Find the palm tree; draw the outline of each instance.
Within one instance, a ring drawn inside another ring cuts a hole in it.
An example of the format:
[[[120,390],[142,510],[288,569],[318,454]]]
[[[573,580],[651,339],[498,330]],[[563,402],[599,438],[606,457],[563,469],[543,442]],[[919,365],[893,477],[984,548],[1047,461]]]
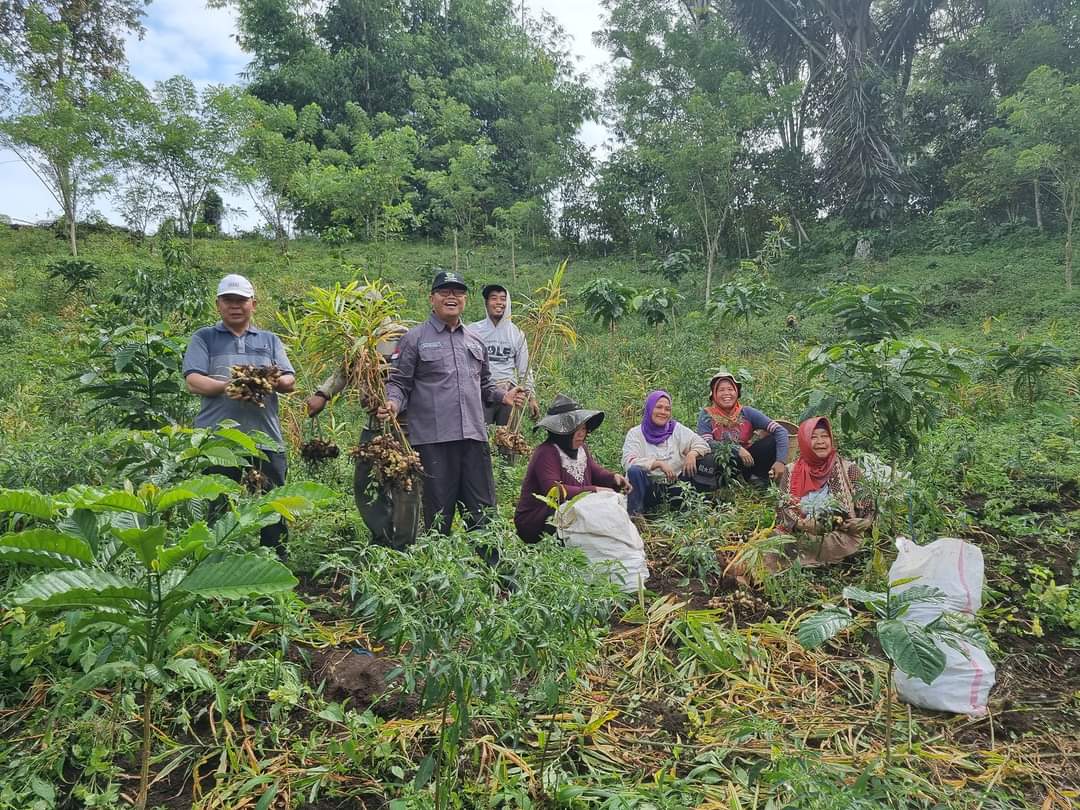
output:
[[[804,149],[803,128],[810,122],[818,127],[824,152],[823,170],[833,204],[861,223],[883,220],[905,196],[908,182],[892,125],[901,122],[916,49],[930,31],[934,13],[946,0],[729,0],[734,21],[756,56],[774,61],[783,76],[803,79],[803,94],[783,136],[790,148]]]

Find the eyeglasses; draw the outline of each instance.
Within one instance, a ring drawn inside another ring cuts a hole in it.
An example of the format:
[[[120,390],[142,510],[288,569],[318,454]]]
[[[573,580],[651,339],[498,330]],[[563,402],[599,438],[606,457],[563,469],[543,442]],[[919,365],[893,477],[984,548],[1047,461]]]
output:
[[[467,293],[463,290],[450,288],[444,288],[435,291],[435,295],[442,298],[457,297],[465,297]]]

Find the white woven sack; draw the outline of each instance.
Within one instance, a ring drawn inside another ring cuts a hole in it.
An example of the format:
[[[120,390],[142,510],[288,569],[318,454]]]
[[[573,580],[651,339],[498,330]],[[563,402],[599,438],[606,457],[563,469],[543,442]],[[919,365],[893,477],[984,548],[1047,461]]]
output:
[[[896,543],[898,555],[889,572],[889,582],[916,577],[913,581],[896,587],[895,592],[899,593],[918,585],[934,586],[945,595],[944,600],[916,602],[909,607],[905,618],[926,627],[946,610],[974,615],[980,607],[984,577],[983,555],[978,547],[961,539],[941,538],[921,547],[906,537],[898,537]],[[984,650],[965,643],[962,652],[949,645],[938,643],[945,656],[945,669],[931,685],[898,670],[894,670],[893,685],[902,701],[921,708],[976,716],[985,714],[989,693],[996,680],[996,669]]]
[[[555,515],[554,522],[559,536],[567,546],[581,549],[591,563],[606,570],[609,577],[622,591],[635,592],[650,577],[641,536],[627,514],[625,497],[613,491],[605,490],[599,492],[583,494],[560,506]]]

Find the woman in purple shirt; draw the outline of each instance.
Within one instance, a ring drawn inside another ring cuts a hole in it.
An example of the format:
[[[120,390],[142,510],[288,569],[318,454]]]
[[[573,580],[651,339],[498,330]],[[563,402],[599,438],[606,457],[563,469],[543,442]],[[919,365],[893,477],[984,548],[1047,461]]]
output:
[[[561,503],[583,492],[594,492],[601,489],[626,490],[630,487],[624,476],[605,469],[594,460],[584,444],[587,434],[598,427],[604,419],[604,412],[585,409],[568,397],[561,394],[556,396],[545,417],[536,426],[548,430],[548,438],[533,450],[523,482],[514,520],[518,534],[526,543],[538,542],[543,535],[554,533],[554,528],[547,522],[555,510],[542,500],[554,489],[557,500]]]

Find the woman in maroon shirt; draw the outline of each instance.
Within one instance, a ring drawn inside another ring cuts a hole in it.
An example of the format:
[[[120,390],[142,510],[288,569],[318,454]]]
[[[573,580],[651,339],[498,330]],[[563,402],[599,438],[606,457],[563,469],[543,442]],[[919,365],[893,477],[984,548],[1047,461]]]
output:
[[[558,394],[546,414],[536,425],[548,430],[548,439],[536,447],[531,455],[514,518],[517,533],[527,543],[537,542],[543,535],[553,533],[554,529],[547,521],[555,511],[536,495],[546,498],[553,488],[560,503],[572,498],[582,492],[594,492],[601,489],[629,490],[629,482],[620,474],[614,473],[597,464],[584,445],[585,437],[602,423],[604,412],[584,409],[568,397]]]

